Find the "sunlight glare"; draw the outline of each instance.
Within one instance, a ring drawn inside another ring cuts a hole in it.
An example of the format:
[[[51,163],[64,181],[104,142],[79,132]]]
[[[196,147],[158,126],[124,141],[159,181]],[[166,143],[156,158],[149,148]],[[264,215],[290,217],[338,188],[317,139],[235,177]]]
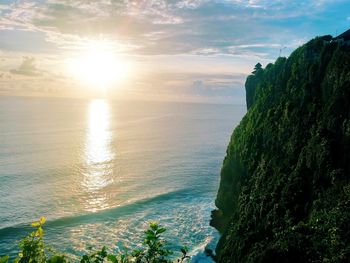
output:
[[[83,50],[82,54],[68,61],[68,67],[74,78],[78,80],[82,85],[99,88],[106,88],[120,84],[127,76],[129,72],[129,63],[121,56],[117,55],[111,43],[107,41],[90,41],[81,46],[81,50]]]

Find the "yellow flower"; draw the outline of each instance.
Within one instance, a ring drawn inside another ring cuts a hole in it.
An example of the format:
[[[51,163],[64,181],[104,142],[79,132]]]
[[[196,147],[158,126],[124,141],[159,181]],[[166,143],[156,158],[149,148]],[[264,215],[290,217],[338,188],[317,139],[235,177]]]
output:
[[[41,225],[45,224],[46,220],[46,218],[45,217],[41,217],[40,219],[40,223]]]
[[[31,226],[36,227],[40,226],[40,222],[38,221],[36,221],[32,223]]]

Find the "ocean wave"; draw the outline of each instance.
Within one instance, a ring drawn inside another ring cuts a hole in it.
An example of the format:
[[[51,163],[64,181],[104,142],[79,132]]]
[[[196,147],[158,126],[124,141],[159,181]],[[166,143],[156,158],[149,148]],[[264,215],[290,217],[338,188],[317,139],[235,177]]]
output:
[[[168,201],[172,199],[179,198],[183,199],[190,196],[194,189],[190,188],[186,188],[146,198],[139,200],[135,200],[134,202],[130,202],[111,208],[90,213],[50,219],[50,217],[45,226],[46,228],[69,227],[73,227],[77,225],[94,223],[103,222],[107,220],[116,219],[123,216],[123,217],[134,214],[138,210],[142,209],[150,204],[154,205],[155,203]],[[28,233],[31,229],[30,222],[14,225],[5,227],[0,229],[0,241],[7,238],[5,237],[12,236],[15,232],[16,236],[21,236],[25,233]]]

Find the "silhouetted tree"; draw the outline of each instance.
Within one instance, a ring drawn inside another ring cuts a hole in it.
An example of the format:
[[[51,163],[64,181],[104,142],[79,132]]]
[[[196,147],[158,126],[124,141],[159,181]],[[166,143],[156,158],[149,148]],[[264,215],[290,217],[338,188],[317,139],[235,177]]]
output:
[[[262,65],[259,63],[257,63],[254,68],[254,71],[251,73],[255,74],[260,70],[262,69]]]

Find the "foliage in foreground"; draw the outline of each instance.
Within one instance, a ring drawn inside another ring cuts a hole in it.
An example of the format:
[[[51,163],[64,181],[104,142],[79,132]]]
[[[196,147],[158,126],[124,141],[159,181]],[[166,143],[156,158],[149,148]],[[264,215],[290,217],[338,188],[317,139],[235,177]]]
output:
[[[143,246],[130,252],[126,251],[125,253],[117,254],[109,253],[107,247],[104,247],[100,250],[81,256],[80,263],[101,263],[105,262],[118,263],[156,263],[185,262],[190,258],[187,254],[188,248],[185,247],[181,248],[182,257],[174,260],[170,259],[174,252],[166,248],[166,241],[162,238],[161,234],[165,232],[165,228],[161,227],[156,223],[152,222],[145,233]],[[36,229],[29,235],[19,242],[20,252],[14,262],[15,263],[68,263],[72,261],[65,255],[56,251],[52,248],[46,245],[44,241],[44,233],[43,226],[47,220],[43,217],[38,221],[31,224]],[[0,263],[9,263],[9,256],[0,257]]]

